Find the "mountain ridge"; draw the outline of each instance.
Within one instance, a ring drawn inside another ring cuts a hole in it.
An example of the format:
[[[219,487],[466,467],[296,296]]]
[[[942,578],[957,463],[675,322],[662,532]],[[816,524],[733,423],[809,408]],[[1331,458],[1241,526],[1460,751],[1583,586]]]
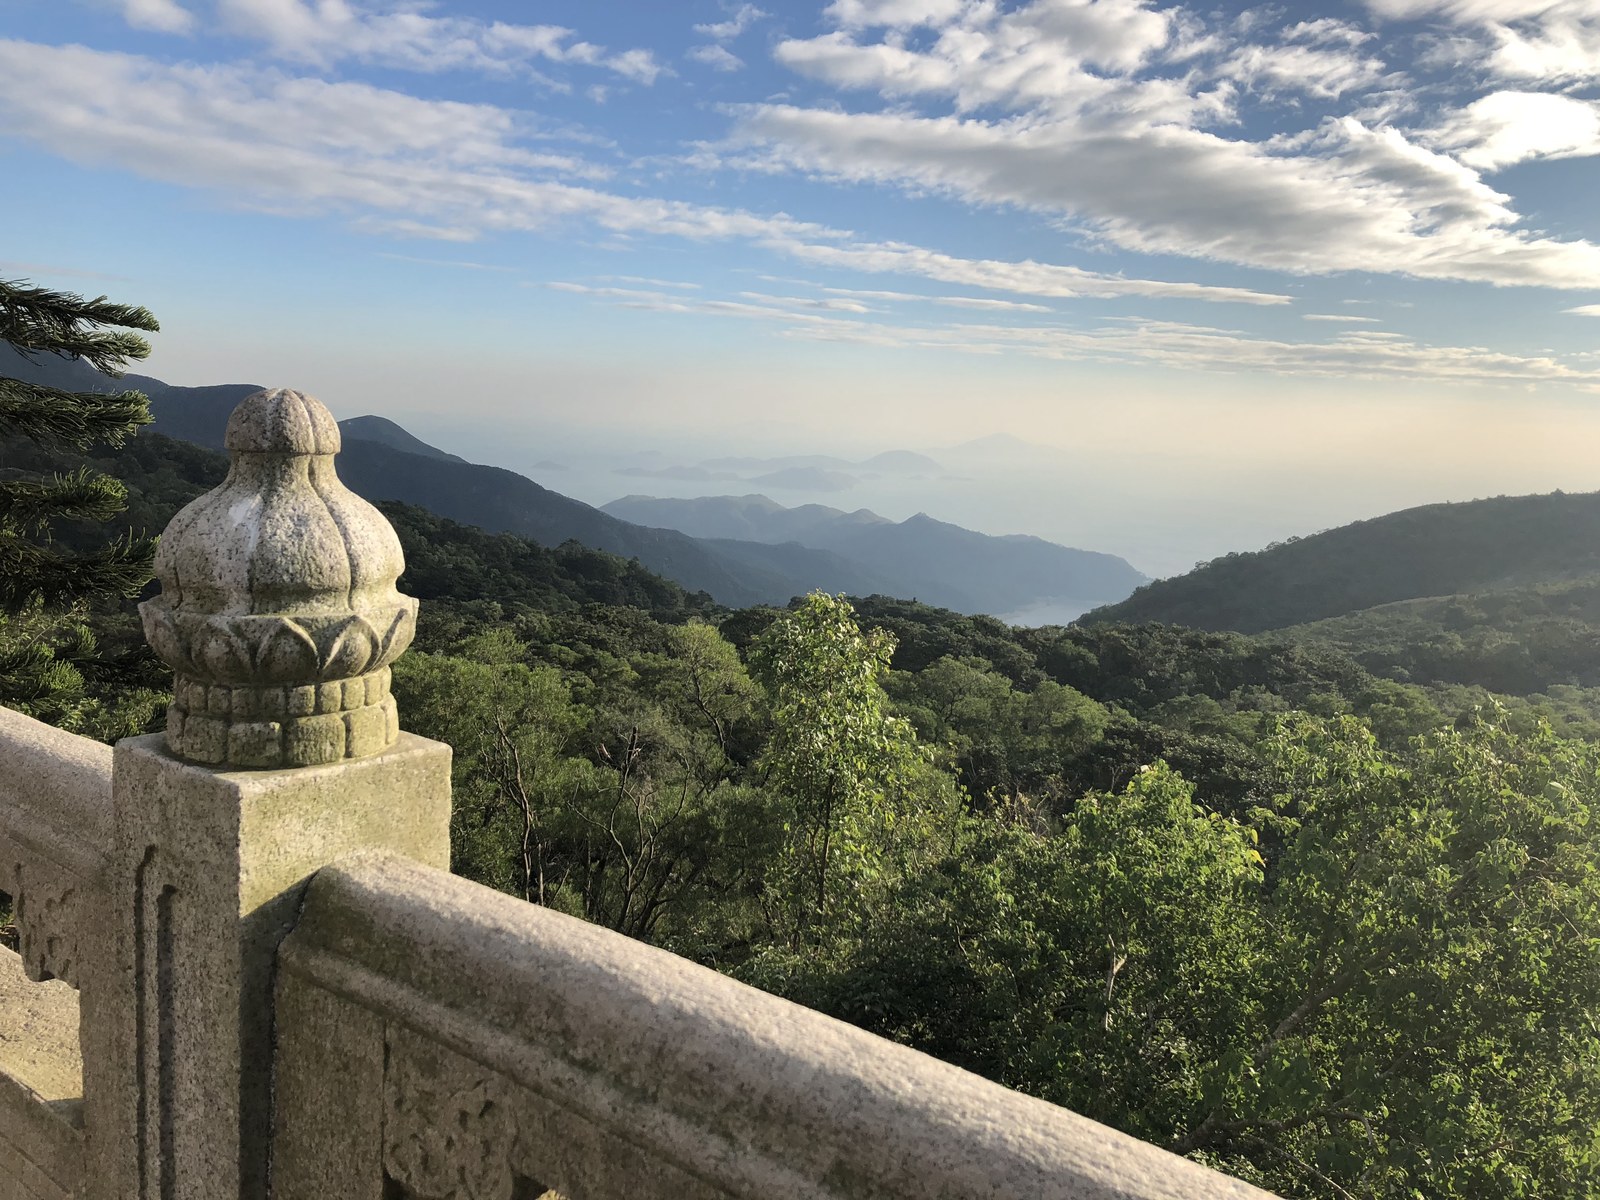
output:
[[[760,494],[677,500],[631,495],[601,506],[601,510],[627,520],[671,527],[701,538],[730,535],[771,544],[790,541],[830,552],[895,580],[899,586],[888,592],[963,612],[1004,613],[1048,603],[1083,611],[1110,595],[1124,595],[1146,578],[1117,556],[1065,547],[1031,535],[993,536],[972,531],[920,512],[898,523],[863,508],[852,513],[817,504],[787,508]]]
[[[1219,557],[1185,574],[1147,584],[1122,601],[1085,613],[1082,623],[1155,621],[1207,630],[1257,633],[1307,624],[1397,602],[1555,583],[1600,573],[1600,493],[1551,493],[1416,506],[1248,552]]]
[[[346,436],[339,459],[340,476],[351,490],[372,502],[391,501],[413,504],[447,519],[495,533],[516,533],[553,548],[570,540],[640,562],[692,591],[705,591],[727,606],[781,603],[812,589],[817,577],[869,586],[872,580],[858,578],[850,567],[814,550],[779,557],[766,546],[708,545],[673,530],[638,528],[508,470],[466,462],[417,440],[431,453],[412,453],[382,441]],[[258,384],[226,384],[197,387],[173,386],[153,377],[130,374],[114,380],[82,362],[49,355],[28,358],[0,344],[0,374],[73,390],[139,389],[150,397],[154,432],[212,449],[222,449],[227,417],[239,400],[261,388]],[[402,427],[378,418],[411,438]]]
[[[570,541],[638,561],[692,591],[703,591],[726,605],[782,604],[811,590],[910,597],[969,613],[1003,613],[1045,601],[1070,604],[1077,611],[1125,595],[1145,578],[1120,559],[1043,542],[1013,543],[962,529],[924,515],[896,525],[864,509],[850,515],[822,505],[802,506],[790,535],[747,537],[739,529],[714,531],[718,536],[697,536],[661,522],[629,520],[554,491],[513,470],[473,463],[424,442],[390,419],[368,414],[341,421],[340,475],[350,489],[372,502],[391,501],[418,506],[440,517],[495,533],[515,533],[552,548]],[[136,374],[115,381],[81,362],[46,355],[31,359],[0,346],[0,373],[75,390],[142,389],[150,397],[155,432],[212,449],[222,449],[227,418],[238,401],[260,388],[248,383],[184,387]],[[905,462],[908,457],[886,452],[892,461]]]

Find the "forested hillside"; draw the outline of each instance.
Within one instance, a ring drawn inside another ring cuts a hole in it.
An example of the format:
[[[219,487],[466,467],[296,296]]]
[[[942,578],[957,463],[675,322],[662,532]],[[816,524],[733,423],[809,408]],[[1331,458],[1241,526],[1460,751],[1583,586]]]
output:
[[[1193,572],[1145,585],[1126,600],[1085,615],[1085,622],[1159,621],[1198,628],[1252,633],[1298,625],[1398,601],[1551,583],[1600,574],[1600,493],[1557,494],[1507,497],[1414,508],[1282,543],[1254,552],[1231,554],[1200,565]]]
[[[1272,637],[1343,650],[1377,673],[1422,683],[1479,684],[1503,693],[1528,694],[1560,687],[1600,687],[1600,579],[1599,575],[1567,582],[1397,602],[1278,631]]]

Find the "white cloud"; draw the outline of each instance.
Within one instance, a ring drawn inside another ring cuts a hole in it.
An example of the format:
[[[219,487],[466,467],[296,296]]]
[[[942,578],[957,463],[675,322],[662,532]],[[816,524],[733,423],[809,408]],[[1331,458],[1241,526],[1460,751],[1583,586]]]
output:
[[[1487,40],[1486,67],[1501,78],[1551,82],[1600,80],[1600,10],[1592,0],[1366,0],[1367,6],[1380,16],[1396,19],[1430,18],[1474,29]]]
[[[1120,248],[1303,273],[1359,271],[1507,285],[1590,287],[1600,281],[1600,245],[1585,239],[1560,240],[1527,230],[1511,198],[1490,187],[1476,172],[1514,161],[1589,152],[1591,100],[1545,96],[1538,122],[1520,120],[1506,101],[1490,96],[1437,128],[1405,130],[1420,109],[1410,87],[1366,49],[1374,35],[1352,22],[1320,17],[1281,26],[1278,10],[1215,28],[1253,41],[1231,46],[1186,9],[1157,9],[1141,0],[1035,0],[1006,9],[995,3],[916,5],[888,0],[843,0],[826,10],[836,28],[777,46],[778,62],[835,88],[878,92],[882,108],[756,104],[740,111],[727,161],[744,168],[808,174],[847,183],[897,184],[916,194],[937,191],[979,206],[1014,205],[1069,222]],[[1568,18],[1600,19],[1595,0],[1370,0],[1377,15],[1493,25],[1528,40],[1536,17],[1546,34]],[[1360,94],[1356,110],[1254,143],[1237,134],[1240,85],[1263,94],[1299,91],[1324,101]],[[1476,57],[1500,52],[1480,40]]]
[[[378,257],[412,264],[501,273],[514,273],[514,268],[502,265],[490,264],[467,260],[445,260],[387,252],[380,252]]]
[[[1183,80],[1158,78],[1136,81],[1124,78],[1174,42],[1174,32],[1188,29],[1169,12],[1156,12],[1140,0],[1038,0],[1004,13],[994,4],[955,5],[922,14],[939,32],[928,46],[913,46],[895,32],[878,41],[861,41],[865,21],[840,21],[841,28],[813,38],[783,40],[773,52],[780,63],[833,86],[876,89],[888,96],[950,96],[963,111],[990,105],[1071,112],[1088,105],[1169,120],[1203,114],[1218,117],[1228,115],[1226,96],[1194,94]]]
[[[1378,15],[1392,19],[1413,19],[1432,16],[1446,18],[1463,23],[1507,22],[1538,16],[1560,5],[1560,0],[1364,0],[1366,6]]]
[[[960,14],[967,0],[834,0],[823,13],[824,17],[846,27],[855,28],[878,26],[909,28],[925,25],[942,25]]]
[[[519,25],[460,17],[435,17],[416,10],[416,6],[391,2],[383,6],[359,5],[348,0],[215,0],[218,19],[227,31],[264,41],[278,58],[326,66],[344,59],[429,72],[457,69],[497,71],[528,70],[533,62],[588,66],[608,70],[634,82],[650,86],[665,70],[649,50],[633,49],[617,52],[576,38],[572,30],[556,25]]]
[[[1379,323],[1377,318],[1345,314],[1304,313],[1301,318],[1310,321],[1345,323]]]
[[[1084,221],[1108,241],[1125,249],[1216,260],[1302,273],[1356,270],[1434,278],[1562,287],[1600,287],[1600,244],[1544,238],[1518,230],[1508,198],[1489,187],[1469,168],[1412,142],[1395,129],[1371,129],[1352,119],[1331,120],[1295,141],[1265,147],[1174,125],[1143,125],[1136,135],[1088,121],[1038,122],[919,117],[900,113],[846,113],[764,104],[745,110],[736,133],[754,151],[745,162],[775,170],[802,170],[849,181],[893,183],[947,192],[974,203],[1016,205]]]
[[[706,44],[691,48],[686,54],[687,58],[711,67],[716,70],[727,72],[738,71],[745,66],[744,61],[721,45],[715,44]]]
[[[280,212],[345,214],[368,229],[464,239],[492,230],[543,228],[577,219],[614,233],[652,233],[692,237],[816,236],[819,226],[660,199],[621,196],[570,182],[605,176],[606,169],[574,157],[528,150],[520,142],[534,130],[527,116],[487,105],[423,99],[359,83],[332,83],[244,67],[171,66],[128,55],[0,40],[0,131],[30,139],[75,161],[122,167],[148,178],[215,190],[237,204]]]
[[[646,196],[622,195],[571,182],[602,177],[606,169],[574,157],[528,150],[522,143],[532,131],[528,116],[487,105],[423,99],[363,84],[290,77],[274,70],[163,64],[131,55],[0,40],[0,133],[25,138],[78,162],[121,167],[144,177],[214,191],[236,204],[286,214],[336,214],[367,232],[468,241],[485,233],[576,226],[613,234],[747,241],[789,257],[853,270],[909,275],[1016,293],[1053,296],[1158,296],[1250,303],[1283,303],[1288,298],[1244,289],[1126,278],[1052,264],[963,259],[910,245],[853,241],[846,233],[808,222]]]
[[[1047,306],[1030,303],[980,297],[948,296],[931,297],[933,303],[944,306],[987,311],[1010,311],[1019,312],[1050,313],[1055,311]]]
[[[133,27],[155,31],[180,34],[189,32],[195,25],[194,15],[174,0],[121,0],[120,6],[125,20]]]
[[[1281,36],[1286,41],[1298,41],[1316,45],[1338,45],[1352,47],[1360,45],[1373,39],[1376,35],[1349,22],[1332,18],[1319,18],[1301,22],[1284,30]]]
[[[995,21],[994,36],[1004,44],[1019,38],[1043,41],[1057,45],[1074,59],[1107,69],[1125,71],[1137,68],[1168,43],[1172,32],[1172,12],[1153,10],[1147,0],[1036,0]]]
[[[1503,91],[1484,96],[1445,118],[1431,134],[1432,142],[1452,151],[1464,164],[1490,171],[1532,159],[1600,155],[1600,102],[1558,94]]]
[[[743,299],[781,307],[814,311],[864,314],[880,311],[855,299],[831,296],[815,297],[777,296],[759,292],[745,291],[738,294]]]
[[[929,303],[949,307],[991,311],[1009,311],[1043,313],[1051,313],[1058,311],[1045,305],[994,298],[956,295],[934,295],[896,291],[856,289],[822,286],[820,290],[830,294],[891,301]]]
[[[919,302],[932,300],[934,297],[918,293],[909,293],[900,291],[846,288],[827,286],[823,286],[819,289],[830,294],[894,301],[906,301]],[[790,282],[801,283],[807,286],[815,286],[803,280],[778,280],[771,277],[764,277],[776,282]]]
[[[1491,63],[1500,74],[1507,77],[1543,81],[1592,81],[1600,77],[1600,14],[1591,5],[1584,13],[1551,14],[1533,30],[1498,28],[1493,30],[1498,42]]]
[[[1600,317],[1600,304],[1592,304],[1562,310],[1567,314]]]
[[[674,281],[648,277],[625,275],[601,277],[610,281],[643,284],[658,288],[669,288],[692,291],[701,289],[702,285],[694,282]]]
[[[738,301],[665,295],[660,293],[560,282],[548,286],[636,310],[682,315],[721,316],[774,323],[785,337],[920,351],[937,350],[996,356],[1020,355],[1054,360],[1155,365],[1179,371],[1257,372],[1277,375],[1484,384],[1563,384],[1600,392],[1600,370],[1587,370],[1550,357],[1502,354],[1484,348],[1428,345],[1389,331],[1352,330],[1323,341],[1298,342],[1252,336],[1233,330],[1184,323],[1132,318],[1081,328],[1045,323],[1026,325],[981,324],[915,325],[863,319],[859,315],[809,311],[793,299],[746,294]]]
[[[1319,98],[1332,99],[1349,92],[1369,89],[1382,78],[1385,70],[1383,62],[1373,57],[1360,55],[1343,46],[1323,47],[1291,44],[1277,46],[1251,45],[1240,47],[1221,68],[1224,75],[1256,88],[1268,91],[1300,91]]]
[[[740,5],[727,20],[720,22],[694,25],[694,31],[719,41],[731,40],[738,37],[747,29],[757,21],[765,18],[770,15],[752,4],[746,3]]]
[[[1290,303],[1288,296],[1246,289],[1177,282],[1134,279],[1030,260],[1017,261],[962,258],[903,243],[842,243],[779,237],[767,243],[794,258],[820,265],[866,272],[918,276],[946,283],[1039,297],[1060,298],[1092,297],[1097,298],[1134,297],[1222,301],[1269,306]]]

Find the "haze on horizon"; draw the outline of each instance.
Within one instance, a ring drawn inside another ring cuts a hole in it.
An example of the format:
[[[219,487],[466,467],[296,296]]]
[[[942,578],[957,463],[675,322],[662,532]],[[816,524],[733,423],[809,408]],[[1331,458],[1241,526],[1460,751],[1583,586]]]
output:
[[[610,465],[651,450],[685,463],[734,454],[930,452],[957,478],[773,498],[941,519],[1121,554],[1149,574],[1412,504],[1600,484],[1600,12],[1590,0],[1367,0],[1351,4],[1187,6],[1138,0],[850,0],[775,3],[455,0],[9,0],[0,19],[0,274],[149,305],[164,323],[145,372],[175,383],[279,382],[317,393],[341,416],[378,412],[450,452],[512,468],[593,504],[633,491],[683,495],[718,491],[619,478]],[[1049,450],[946,462],[947,448],[999,432]]]

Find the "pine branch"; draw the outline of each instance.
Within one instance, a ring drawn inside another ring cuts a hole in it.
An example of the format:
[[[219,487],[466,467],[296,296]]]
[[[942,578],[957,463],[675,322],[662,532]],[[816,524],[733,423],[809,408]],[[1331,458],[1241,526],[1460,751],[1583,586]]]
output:
[[[76,393],[0,376],[0,437],[21,435],[43,444],[64,445],[83,450],[102,443],[119,449],[133,432],[152,421],[147,398],[137,390],[114,393]]]
[[[81,643],[81,633],[87,633],[79,607],[64,613],[50,613],[35,602],[10,615],[0,613],[0,702],[33,715],[53,715],[82,697],[85,680],[76,665],[58,653],[63,646]]]
[[[74,598],[135,596],[151,578],[156,539],[131,535],[111,543],[93,555],[69,556],[21,535],[0,524],[0,607],[14,611],[33,601],[53,606]]]
[[[103,522],[111,520],[126,507],[127,489],[119,480],[82,468],[71,474],[40,478],[21,478],[0,480],[0,527],[36,536],[42,534],[52,520]]]
[[[27,285],[22,281],[0,281],[0,339],[26,354],[52,352],[82,359],[106,374],[118,375],[127,360],[147,358],[150,348],[147,341],[130,330],[159,331],[159,323],[146,308],[109,302],[104,295],[89,301],[72,294]],[[125,332],[100,331],[96,326],[110,326]]]

